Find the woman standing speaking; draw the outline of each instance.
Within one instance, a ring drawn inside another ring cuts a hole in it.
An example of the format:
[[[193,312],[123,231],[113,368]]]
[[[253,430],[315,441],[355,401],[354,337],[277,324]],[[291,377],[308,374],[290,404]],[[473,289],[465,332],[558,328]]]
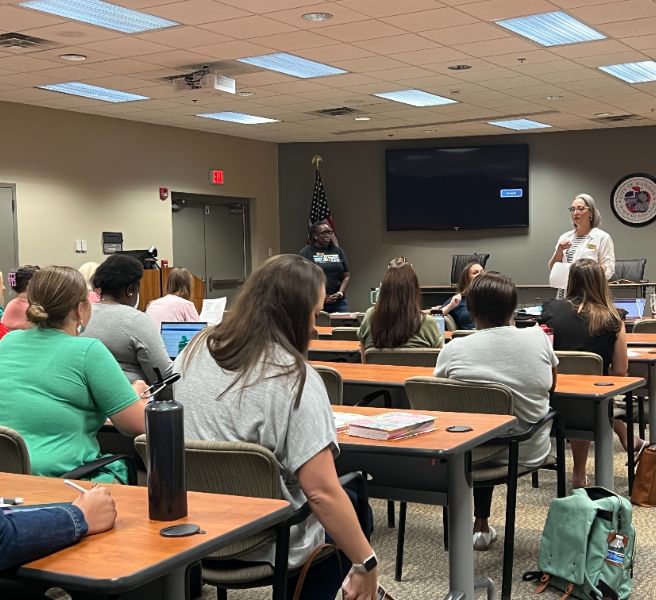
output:
[[[601,216],[595,205],[594,199],[589,194],[578,194],[573,200],[569,210],[574,228],[560,236],[553,255],[548,263],[549,269],[553,269],[556,263],[570,263],[582,258],[588,258],[598,261],[604,270],[607,281],[614,274],[615,262],[614,244],[609,234],[599,228],[601,221]],[[563,294],[559,289],[559,297]]]

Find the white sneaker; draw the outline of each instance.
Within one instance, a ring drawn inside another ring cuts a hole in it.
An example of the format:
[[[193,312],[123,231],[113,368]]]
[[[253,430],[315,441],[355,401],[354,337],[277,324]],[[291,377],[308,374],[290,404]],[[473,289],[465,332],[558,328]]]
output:
[[[475,551],[487,551],[493,542],[494,543],[497,539],[497,533],[493,527],[489,526],[489,532],[477,532],[473,533],[473,547]]]

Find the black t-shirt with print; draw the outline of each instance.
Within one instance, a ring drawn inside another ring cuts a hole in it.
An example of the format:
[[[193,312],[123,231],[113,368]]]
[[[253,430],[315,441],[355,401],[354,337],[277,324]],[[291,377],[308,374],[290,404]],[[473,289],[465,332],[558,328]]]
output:
[[[325,274],[327,279],[326,288],[326,294],[329,295],[336,293],[339,289],[345,273],[350,272],[346,256],[342,249],[332,244],[326,248],[318,248],[310,244],[306,246],[299,251],[300,255],[321,267]]]

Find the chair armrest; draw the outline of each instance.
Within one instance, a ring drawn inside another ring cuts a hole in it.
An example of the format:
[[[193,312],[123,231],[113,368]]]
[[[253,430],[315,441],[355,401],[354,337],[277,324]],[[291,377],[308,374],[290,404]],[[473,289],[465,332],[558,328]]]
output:
[[[551,409],[545,416],[529,427],[522,431],[501,435],[494,438],[484,445],[498,445],[499,443],[508,444],[515,442],[521,442],[530,439],[541,428],[550,421],[556,421],[560,414]]]
[[[128,468],[128,484],[133,485],[137,483],[136,476],[136,467],[132,456],[125,454],[116,454],[106,456],[76,468],[62,475],[60,478],[71,479],[81,479],[91,474],[95,471],[118,460],[125,460]]]

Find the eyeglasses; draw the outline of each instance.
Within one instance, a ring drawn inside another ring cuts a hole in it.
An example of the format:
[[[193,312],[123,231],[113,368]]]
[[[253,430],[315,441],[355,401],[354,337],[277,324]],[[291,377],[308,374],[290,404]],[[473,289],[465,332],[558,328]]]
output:
[[[584,212],[588,210],[588,207],[572,207],[568,208],[568,210],[570,213],[579,212]]]
[[[334,232],[331,230],[324,230],[326,231],[317,232],[316,236],[332,236]]]

